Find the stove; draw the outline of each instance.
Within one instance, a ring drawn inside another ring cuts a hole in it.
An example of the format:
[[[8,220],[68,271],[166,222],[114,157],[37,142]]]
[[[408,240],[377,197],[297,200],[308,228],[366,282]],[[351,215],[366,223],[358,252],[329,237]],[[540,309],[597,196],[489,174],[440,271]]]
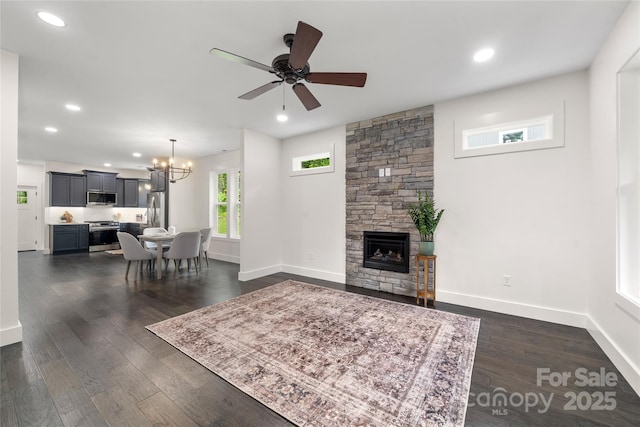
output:
[[[119,230],[119,222],[113,221],[86,221],[84,222],[89,224],[89,229],[90,231],[99,230]]]
[[[117,237],[117,233],[119,230],[119,222],[111,221],[84,221],[89,224],[89,251],[91,252],[121,249]]]

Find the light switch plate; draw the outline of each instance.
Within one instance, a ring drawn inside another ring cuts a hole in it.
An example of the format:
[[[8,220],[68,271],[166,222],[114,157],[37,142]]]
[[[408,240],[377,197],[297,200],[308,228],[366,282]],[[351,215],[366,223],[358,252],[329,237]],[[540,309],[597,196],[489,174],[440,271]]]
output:
[[[380,168],[379,171],[379,177],[384,177],[385,175],[385,170],[382,168]]]
[[[385,168],[385,172],[386,176],[391,176],[391,169],[389,168]]]

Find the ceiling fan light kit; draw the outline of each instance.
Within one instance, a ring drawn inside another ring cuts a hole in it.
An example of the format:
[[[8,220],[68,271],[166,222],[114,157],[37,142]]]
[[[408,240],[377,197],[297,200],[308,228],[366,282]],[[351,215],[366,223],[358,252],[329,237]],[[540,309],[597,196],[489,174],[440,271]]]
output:
[[[217,48],[210,49],[210,54],[229,60],[247,65],[274,74],[278,79],[259,87],[240,96],[239,99],[250,100],[284,83],[291,85],[294,92],[306,109],[309,111],[322,106],[303,82],[343,86],[364,87],[367,77],[367,73],[335,72],[311,72],[308,60],[324,33],[300,20],[295,34],[284,34],[283,39],[286,46],[290,49],[290,53],[283,54],[276,57],[269,66]]]

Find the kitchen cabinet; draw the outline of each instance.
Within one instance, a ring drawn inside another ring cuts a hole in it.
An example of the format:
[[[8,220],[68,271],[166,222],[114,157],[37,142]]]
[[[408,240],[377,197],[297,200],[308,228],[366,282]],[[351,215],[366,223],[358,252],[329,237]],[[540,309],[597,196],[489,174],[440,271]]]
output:
[[[166,174],[164,170],[156,170],[151,172],[150,176],[151,192],[162,192],[166,191],[167,183],[167,179]]]
[[[117,178],[116,183],[116,196],[117,194],[115,207],[124,207],[124,180],[120,178]]]
[[[89,228],[88,224],[70,224],[66,225],[50,225],[50,247],[53,254],[85,252],[89,252]]]
[[[53,172],[49,172],[50,179],[49,194],[49,206],[74,207],[84,207],[86,204],[86,178],[84,175]]]
[[[124,204],[123,202],[124,207],[138,207],[138,179],[124,179]]]
[[[150,186],[150,181],[146,180],[130,179],[118,178],[116,183],[117,187],[117,200],[116,207],[136,207],[147,208],[147,196]]]
[[[87,191],[91,191],[113,193],[117,193],[117,188],[116,173],[101,172],[85,170],[85,172],[87,183]]]
[[[151,187],[150,180],[138,180],[138,207],[143,208],[147,208],[147,196],[149,192]]]

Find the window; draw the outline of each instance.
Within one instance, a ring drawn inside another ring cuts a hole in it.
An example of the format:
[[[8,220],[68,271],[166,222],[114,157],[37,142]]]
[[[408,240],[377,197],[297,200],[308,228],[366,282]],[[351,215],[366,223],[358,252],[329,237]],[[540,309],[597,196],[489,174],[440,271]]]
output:
[[[304,155],[292,157],[292,165],[290,173],[291,176],[334,172],[333,151],[333,146],[331,146],[331,150],[329,151],[313,154]]]
[[[228,198],[227,177],[227,173],[219,173],[217,175],[216,198],[214,203],[215,221],[216,226],[215,229],[217,235],[227,235],[227,202]]]
[[[239,238],[241,234],[241,175],[240,171],[237,172],[236,191],[236,199],[235,197],[236,205],[235,210],[236,214],[235,223],[235,231],[234,236]]]
[[[509,123],[485,128],[473,129],[463,131],[463,150],[471,150],[480,148],[535,141],[547,140],[552,138],[552,115],[537,119],[533,119],[520,123]]]
[[[221,237],[240,238],[240,217],[241,213],[240,202],[240,183],[241,171],[230,171],[219,172],[212,173],[212,190],[211,198],[212,202],[211,215],[211,225],[214,231],[214,235]]]
[[[28,203],[27,194],[28,194],[27,191],[17,191],[17,204],[26,204]]]
[[[618,74],[618,225],[618,266],[617,283],[618,303],[640,320],[640,176],[640,123],[638,119],[640,112],[640,100],[637,95],[640,89],[640,50],[624,65]]]
[[[499,103],[492,103],[472,109],[484,108],[488,113],[479,115],[461,113],[461,117],[454,122],[455,141],[454,150],[454,158],[472,157],[560,147],[564,147],[564,128],[565,104],[563,100],[545,100],[533,100],[524,104],[519,102],[513,103],[504,100]]]

